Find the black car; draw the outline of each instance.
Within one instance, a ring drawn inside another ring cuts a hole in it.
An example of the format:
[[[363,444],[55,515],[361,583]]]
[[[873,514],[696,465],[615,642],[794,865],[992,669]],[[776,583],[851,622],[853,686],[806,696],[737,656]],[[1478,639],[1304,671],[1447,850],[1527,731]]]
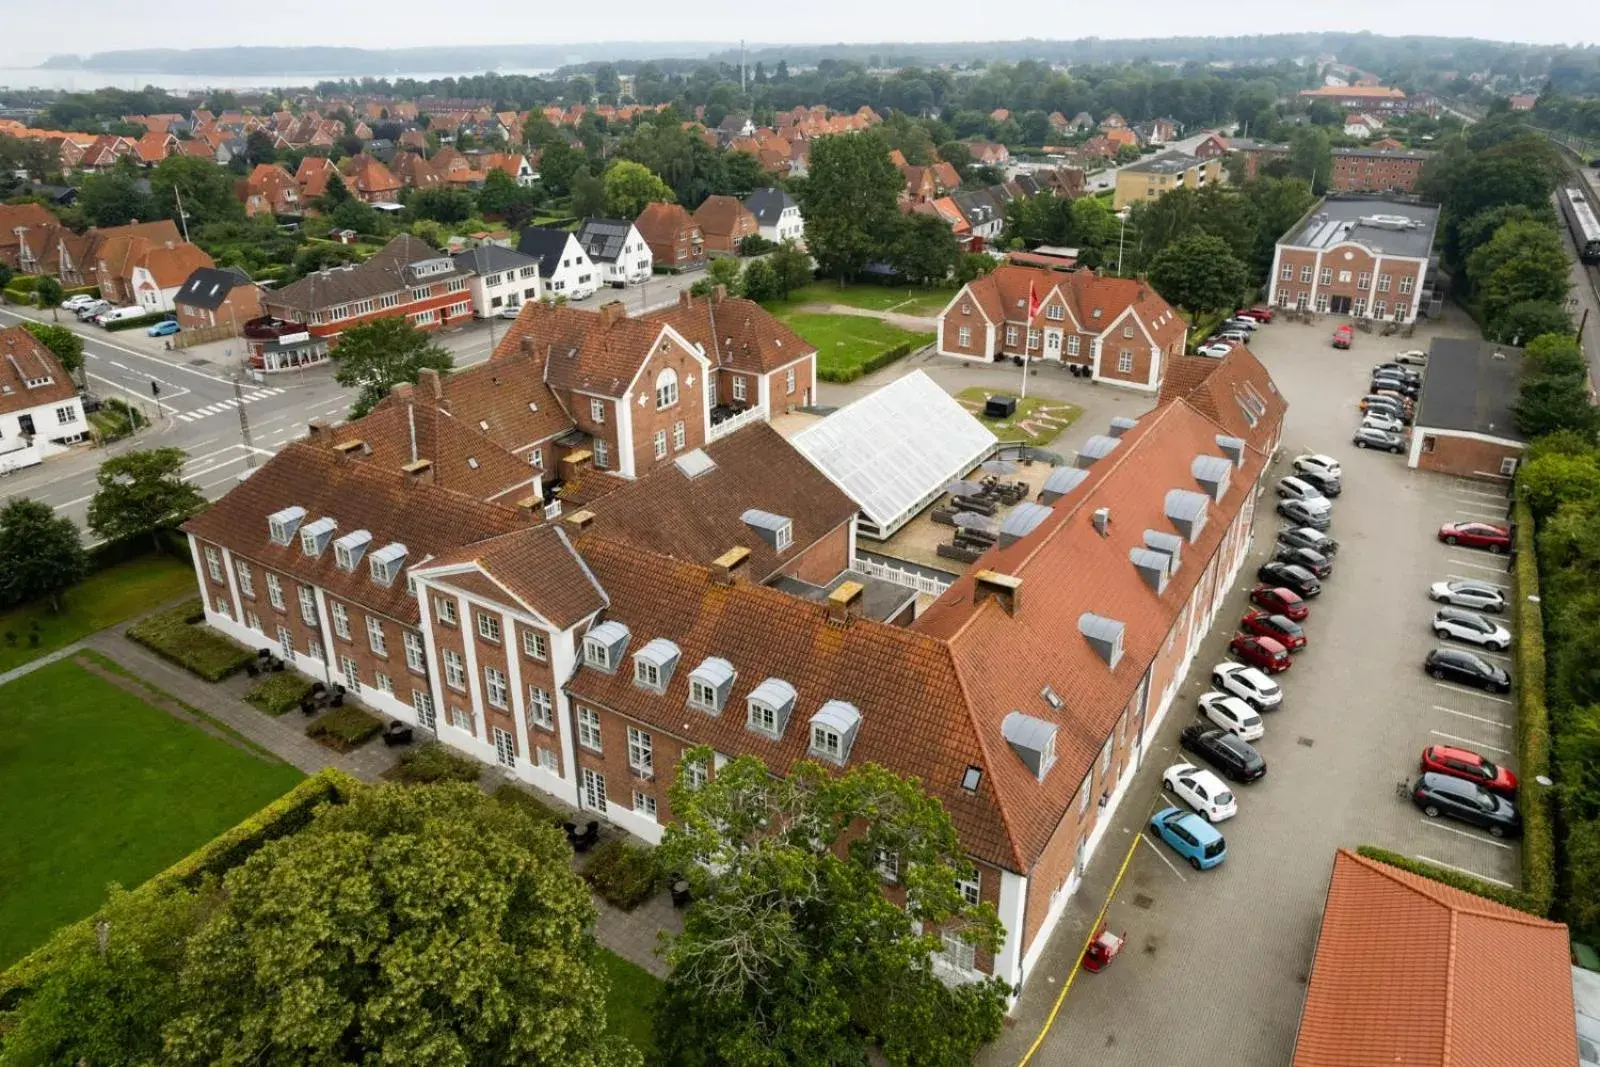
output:
[[[1274,560],[1304,568],[1318,579],[1327,578],[1331,573],[1333,564],[1329,558],[1314,549],[1302,548],[1279,544],[1275,549]]]
[[[1337,554],[1339,546],[1337,540],[1311,527],[1289,527],[1278,530],[1277,538],[1278,543],[1298,548],[1310,548],[1330,558]]]
[[[1258,580],[1271,586],[1288,588],[1306,600],[1320,595],[1321,587],[1318,578],[1309,570],[1296,564],[1274,560],[1262,564],[1257,573]]]
[[[1427,655],[1424,666],[1426,671],[1436,679],[1452,681],[1484,689],[1492,693],[1507,693],[1511,686],[1511,678],[1506,670],[1490,663],[1469,651],[1453,648],[1436,648]]]
[[[1487,830],[1494,837],[1515,837],[1521,834],[1521,821],[1512,802],[1490,792],[1479,784],[1429,771],[1421,775],[1412,789],[1412,802],[1430,818],[1448,816]]]
[[[1419,369],[1395,362],[1388,362],[1375,365],[1372,370],[1372,377],[1398,377],[1415,382],[1420,383],[1422,379],[1422,373]]]
[[[1339,496],[1342,491],[1342,483],[1339,477],[1313,471],[1301,471],[1296,476],[1321,492],[1324,497],[1331,498]]]
[[[1238,782],[1254,782],[1266,774],[1266,761],[1253,746],[1227,731],[1197,722],[1184,728],[1180,737],[1181,747],[1205,760],[1229,779]]]
[[[1420,393],[1420,383],[1397,375],[1383,374],[1374,374],[1371,380],[1372,392],[1387,390],[1398,392],[1414,400]]]

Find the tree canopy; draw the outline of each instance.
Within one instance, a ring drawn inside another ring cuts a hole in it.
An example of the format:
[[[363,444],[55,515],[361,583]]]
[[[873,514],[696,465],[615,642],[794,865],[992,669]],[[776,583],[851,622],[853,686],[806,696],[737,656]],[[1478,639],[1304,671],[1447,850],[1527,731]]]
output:
[[[0,507],[0,609],[44,598],[50,601],[53,610],[59,610],[61,593],[87,575],[88,563],[78,528],[69,518],[58,517],[48,504],[19,496]]]
[[[1222,239],[1205,233],[1191,233],[1161,250],[1152,262],[1149,273],[1150,283],[1171,303],[1194,313],[1234,307],[1247,284],[1248,273],[1243,263],[1236,258]]]
[[[604,202],[605,212],[609,217],[628,220],[636,218],[649,203],[661,201],[672,202],[676,196],[664,181],[643,164],[620,158],[608,167],[603,176]]]
[[[63,326],[27,321],[22,326],[54,355],[69,375],[77,375],[83,364],[84,345],[81,335]]]
[[[105,459],[97,471],[97,489],[90,502],[87,517],[88,526],[98,537],[110,541],[146,534],[154,535],[162,528],[173,526],[199,509],[205,502],[200,490],[184,479],[182,471],[187,459],[183,448],[163,447],[154,449],[132,451]]]
[[[448,371],[453,365],[453,358],[448,350],[432,341],[427,334],[403,317],[383,317],[353,327],[345,332],[332,352],[335,379],[341,386],[358,388],[359,392],[351,408],[351,418],[358,418],[367,413],[399,383],[415,383],[422,369]]]
[[[882,138],[870,133],[821,137],[813,142],[809,173],[798,198],[806,221],[806,245],[823,274],[845,280],[853,279],[882,248],[881,241],[898,212],[897,200],[904,181],[890,159]]]

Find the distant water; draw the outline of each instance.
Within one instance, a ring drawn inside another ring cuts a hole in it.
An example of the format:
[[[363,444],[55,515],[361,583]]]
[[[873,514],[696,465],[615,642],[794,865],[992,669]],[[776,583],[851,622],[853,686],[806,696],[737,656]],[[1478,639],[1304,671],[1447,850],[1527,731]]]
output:
[[[177,93],[215,89],[241,90],[312,85],[319,81],[352,76],[336,72],[274,76],[266,75],[233,76],[154,73],[145,74],[75,69],[0,68],[0,90],[28,88],[85,91],[102,88],[133,90],[151,86]],[[404,72],[384,75],[389,78],[412,78],[420,80],[473,76],[486,72],[478,71]],[[494,73],[539,76],[550,74],[550,70],[508,69]]]

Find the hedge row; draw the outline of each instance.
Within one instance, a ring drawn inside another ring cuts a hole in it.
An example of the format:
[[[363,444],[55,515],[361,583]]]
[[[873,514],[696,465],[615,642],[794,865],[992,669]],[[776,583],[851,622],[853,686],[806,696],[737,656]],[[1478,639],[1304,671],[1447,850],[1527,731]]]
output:
[[[383,729],[383,721],[360,707],[348,704],[328,710],[308,725],[305,733],[339,752],[347,752],[372,739]]]
[[[1533,516],[1527,502],[1520,498],[1515,502],[1515,581],[1517,632],[1514,654],[1519,681],[1518,708],[1515,737],[1521,784],[1517,806],[1523,822],[1522,861],[1523,892],[1535,903],[1539,914],[1548,914],[1554,902],[1556,885],[1553,803],[1552,790],[1539,786],[1533,779],[1551,774],[1551,727],[1546,691],[1546,654]]]
[[[134,894],[153,895],[196,886],[207,876],[218,876],[237,866],[269,842],[295,833],[310,822],[316,810],[326,804],[342,804],[354,792],[364,787],[358,780],[332,768],[323,770],[134,889]],[[50,940],[0,973],[0,1009],[15,1003],[37,977],[52,969],[56,946],[74,941],[97,921],[96,914],[58,930]]]
[[[853,366],[835,369],[819,368],[817,376],[823,380],[838,383],[848,383],[885,366],[909,354],[912,350],[912,343],[906,342],[891,347]]]
[[[106,323],[103,328],[110,332],[119,332],[141,327],[146,327],[167,320],[171,317],[170,313],[164,312],[154,312],[144,315]]]
[[[1466,892],[1493,900],[1520,911],[1542,917],[1546,914],[1528,892],[1494,884],[1481,879],[1374,846],[1364,845],[1357,849],[1358,854],[1366,858],[1379,861]]]
[[[213,630],[195,624],[192,620],[205,618],[201,600],[194,598],[171,609],[148,616],[128,629],[127,636],[164,658],[210,682],[217,682],[242,670],[256,658],[253,652]]]
[[[287,670],[264,675],[245,693],[244,700],[265,713],[276,716],[298,707],[300,703],[311,692],[311,682],[300,674]]]
[[[477,782],[485,768],[485,764],[436,740],[426,742],[402,753],[397,764],[385,777],[408,784],[426,784],[443,780],[452,781]]]
[[[653,849],[628,843],[618,838],[611,838],[600,845],[582,872],[582,876],[601,897],[616,907],[629,911],[652,897],[660,887],[662,877]]]
[[[508,782],[498,787],[492,795],[496,801],[521,809],[538,824],[560,827],[568,820],[560,811],[550,806],[528,791]]]

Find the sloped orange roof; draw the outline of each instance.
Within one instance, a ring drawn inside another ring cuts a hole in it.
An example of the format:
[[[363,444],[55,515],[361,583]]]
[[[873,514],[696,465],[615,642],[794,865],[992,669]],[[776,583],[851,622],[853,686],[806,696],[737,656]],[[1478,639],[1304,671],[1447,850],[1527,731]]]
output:
[[[1294,1067],[1346,1067],[1353,1064],[1381,1064],[1387,1067],[1567,1067],[1579,1062],[1567,927],[1341,849],[1337,852],[1292,1062]]]

